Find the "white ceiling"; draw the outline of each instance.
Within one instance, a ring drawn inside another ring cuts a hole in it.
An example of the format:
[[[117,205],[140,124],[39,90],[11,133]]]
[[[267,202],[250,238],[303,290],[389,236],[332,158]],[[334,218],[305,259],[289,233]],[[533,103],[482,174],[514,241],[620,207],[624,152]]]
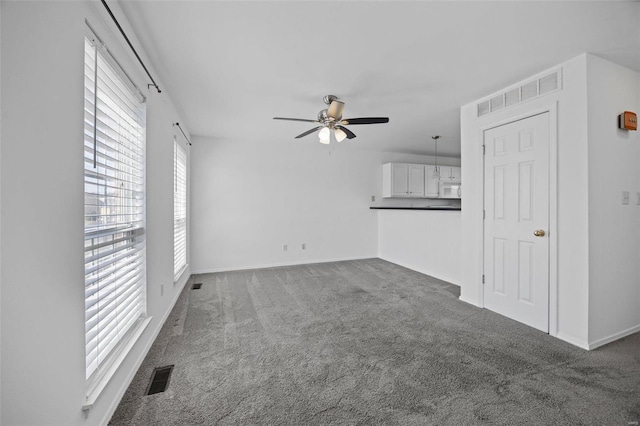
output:
[[[273,116],[315,119],[318,112],[325,107],[321,97],[332,93],[346,102],[344,117],[389,116],[391,123],[349,127],[359,137],[347,143],[366,149],[422,154],[433,153],[432,135],[442,135],[438,153],[450,156],[460,155],[459,107],[587,51],[640,72],[640,2],[547,2],[321,1],[119,1],[165,88],[177,106],[191,134],[242,143],[272,143],[285,139],[295,143],[318,143],[314,134],[297,141],[293,137],[314,126],[310,123],[274,121]]]

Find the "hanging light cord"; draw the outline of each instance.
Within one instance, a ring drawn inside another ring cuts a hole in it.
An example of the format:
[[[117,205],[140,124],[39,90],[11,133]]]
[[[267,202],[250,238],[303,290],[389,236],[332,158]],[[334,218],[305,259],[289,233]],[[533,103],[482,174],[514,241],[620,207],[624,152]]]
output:
[[[177,121],[175,124],[174,122],[174,126],[177,126],[180,130],[190,147],[192,144],[181,127]]]
[[[434,174],[436,174],[436,172],[439,176],[438,162],[437,164],[438,159],[437,150],[437,142],[440,137],[441,136],[432,136],[432,139],[434,139],[435,147],[435,163]]]
[[[145,71],[152,82],[152,84],[148,84],[147,87],[154,86],[159,94],[162,92],[158,86],[140,57],[122,28],[107,4],[105,0],[100,0],[104,6],[124,38],[136,57]]]

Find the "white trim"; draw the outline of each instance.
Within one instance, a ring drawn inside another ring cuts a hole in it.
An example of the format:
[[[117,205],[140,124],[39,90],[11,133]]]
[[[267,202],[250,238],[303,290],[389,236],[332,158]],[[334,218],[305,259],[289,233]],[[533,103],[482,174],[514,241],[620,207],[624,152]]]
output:
[[[454,280],[449,277],[444,276],[439,274],[434,274],[434,273],[423,268],[413,266],[407,263],[402,262],[393,260],[388,258],[380,257],[379,258],[386,261],[397,265],[414,271],[437,279],[448,283],[453,284],[459,287],[462,285],[458,280]]]
[[[476,179],[476,193],[480,195],[480,208],[476,214],[476,224],[480,230],[481,238],[476,241],[476,246],[479,261],[476,266],[477,270],[476,276],[477,288],[477,306],[484,309],[484,284],[482,278],[484,271],[484,230],[485,208],[484,203],[485,169],[484,165],[485,161],[486,148],[484,144],[484,136],[485,128],[479,126],[478,133],[478,141],[480,142],[477,146],[478,153],[477,160],[479,164],[478,169],[480,172],[480,179]]]
[[[476,303],[463,297],[464,296],[459,296],[458,300],[460,300],[461,301],[477,307],[480,307]]]
[[[619,332],[602,339],[600,339],[592,343],[589,343],[587,349],[592,350],[612,342],[630,335],[640,331],[640,324],[625,330]]]
[[[374,259],[379,258],[375,255],[371,255],[373,256],[341,258],[337,258],[318,260],[304,260],[292,262],[275,263],[252,265],[239,266],[222,268],[211,268],[195,270],[190,271],[192,275],[201,274],[224,272],[258,269],[292,266],[323,263],[337,262],[357,260]]]
[[[117,392],[103,418],[98,424],[105,425],[107,424],[115,412],[124,394],[130,385],[156,339],[170,314],[173,310],[177,301],[181,294],[184,287],[191,277],[187,275],[183,278],[184,282],[179,287],[169,308],[168,308],[147,342],[142,352],[136,360],[125,381],[124,380],[121,387]]]
[[[99,377],[92,381],[88,387],[85,402],[82,407],[82,411],[89,411],[93,406],[111,379],[115,374],[129,352],[133,347],[151,321],[153,317],[146,317],[135,326],[126,342],[123,343],[116,354],[111,354],[109,358],[109,365],[101,368]]]
[[[558,156],[558,100],[548,106],[550,131],[549,160],[549,232],[548,236],[549,240],[549,297],[548,301],[549,305],[549,334],[556,337],[558,333],[558,240]]]
[[[586,350],[589,350],[589,346],[586,342],[582,340],[566,334],[561,332],[558,332],[555,337],[568,343]]]
[[[480,145],[484,145],[484,133],[490,129],[545,113],[549,113],[549,130],[550,134],[549,143],[549,228],[548,232],[549,242],[549,312],[548,333],[552,336],[559,337],[558,330],[558,229],[558,189],[557,171],[558,165],[557,160],[558,138],[558,101],[554,101],[549,104],[484,125],[479,127],[479,135]],[[482,230],[482,238],[478,242],[477,248],[480,250],[479,278],[484,273],[484,223],[482,211],[484,207],[484,185],[485,179],[484,172],[484,155],[480,154],[482,178],[478,184],[482,195],[482,208],[477,216]],[[484,283],[478,278],[478,306],[484,308]],[[576,346],[584,347],[582,343]]]
[[[174,286],[180,282],[183,278],[184,273],[189,269],[189,264],[187,263],[182,267],[180,271],[177,275],[177,279],[176,280],[174,276],[175,281],[173,282]]]

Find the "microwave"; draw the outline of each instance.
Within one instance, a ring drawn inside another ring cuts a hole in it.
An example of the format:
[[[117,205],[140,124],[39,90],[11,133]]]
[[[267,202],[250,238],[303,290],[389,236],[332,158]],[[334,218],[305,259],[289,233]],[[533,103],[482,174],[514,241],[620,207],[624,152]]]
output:
[[[452,199],[461,199],[461,182],[439,182],[439,198]]]

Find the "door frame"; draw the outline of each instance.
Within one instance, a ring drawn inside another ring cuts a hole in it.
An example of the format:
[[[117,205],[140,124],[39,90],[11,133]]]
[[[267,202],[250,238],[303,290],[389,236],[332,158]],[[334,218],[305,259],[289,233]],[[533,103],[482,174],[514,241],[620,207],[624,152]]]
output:
[[[558,128],[558,102],[556,101],[547,105],[532,109],[524,113],[517,114],[488,123],[480,127],[478,139],[483,146],[485,142],[485,132],[491,129],[538,115],[548,113],[550,134],[549,143],[549,228],[548,232],[549,248],[549,335],[557,337],[558,331],[558,238],[557,234],[558,226],[558,176],[557,172]],[[482,237],[478,242],[478,248],[480,255],[479,270],[478,277],[482,277],[484,273],[484,252],[485,226],[483,212],[485,208],[485,156],[480,146],[479,168],[482,172],[481,186],[480,191],[482,198],[482,210],[478,216],[478,224]],[[481,278],[478,282],[478,306],[484,309],[484,285]]]

